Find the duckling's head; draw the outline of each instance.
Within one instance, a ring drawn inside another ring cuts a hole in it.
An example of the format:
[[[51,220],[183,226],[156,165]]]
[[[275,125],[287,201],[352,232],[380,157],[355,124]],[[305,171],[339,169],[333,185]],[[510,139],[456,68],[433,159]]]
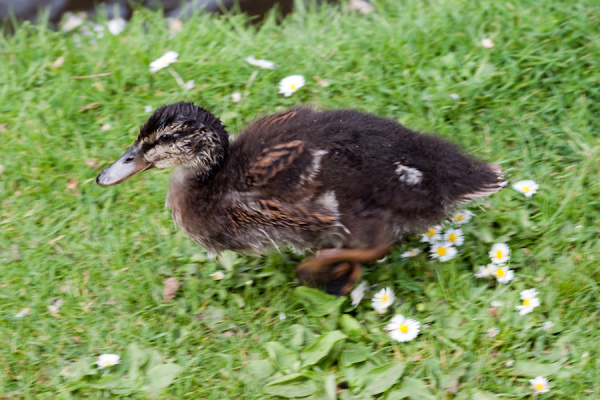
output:
[[[172,105],[165,105],[157,109],[140,129],[140,133],[131,147],[114,163],[99,174],[97,178],[97,184],[104,186],[111,186],[120,183],[138,173],[154,167],[161,168],[178,166],[188,168],[204,178],[210,177],[222,165],[228,154],[229,145],[227,132],[219,119],[206,110],[191,103],[180,102]]]

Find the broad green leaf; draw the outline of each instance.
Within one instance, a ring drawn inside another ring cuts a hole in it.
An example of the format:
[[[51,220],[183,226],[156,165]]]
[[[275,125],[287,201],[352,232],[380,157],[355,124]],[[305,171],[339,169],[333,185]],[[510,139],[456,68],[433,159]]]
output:
[[[373,395],[385,392],[396,383],[397,383],[404,371],[405,366],[405,362],[394,362],[377,367],[373,369],[366,374],[364,383],[365,387],[365,391]]]
[[[164,358],[157,350],[153,349],[148,349],[147,351],[146,349],[147,355],[147,361],[144,367],[145,370],[149,370],[155,367],[163,364]]]
[[[409,377],[404,378],[404,379],[400,389],[390,392],[386,398],[386,400],[397,400],[401,399],[408,398],[416,400],[433,400],[436,398],[429,390],[421,380]]]
[[[314,343],[309,346],[301,353],[302,365],[307,366],[313,365],[317,363],[322,359],[328,355],[336,343],[346,339],[347,336],[340,331],[333,331],[321,335]]]
[[[176,364],[171,363],[157,366],[149,370],[148,371],[144,383],[143,389],[154,395],[158,395],[163,390],[172,383],[175,378],[184,368]]]
[[[288,371],[296,368],[299,366],[297,353],[287,348],[278,342],[267,342],[265,347],[269,355],[270,360],[277,369],[284,371]]]
[[[295,374],[287,375],[274,380],[267,384],[264,390],[266,393],[287,398],[300,397],[308,396],[312,394],[317,390],[317,386],[315,382],[306,378],[303,374],[297,373]]]
[[[334,314],[339,314],[340,307],[345,301],[346,297],[337,297],[326,293],[320,290],[311,288],[304,286],[299,286],[294,291],[294,293],[299,302],[303,305],[308,314],[314,316],[322,316]]]
[[[129,378],[129,379],[136,380],[141,376],[140,370],[144,364],[146,364],[149,358],[149,352],[145,349],[141,347],[136,343],[130,343],[126,348],[121,361],[121,364],[118,365],[118,369],[126,372]]]
[[[308,329],[301,325],[297,324],[293,324],[290,328],[292,335],[290,342],[291,347],[298,350],[302,348],[305,343],[307,337],[307,333]]]
[[[220,322],[224,321],[226,312],[225,308],[220,307],[208,306],[203,312],[198,319],[205,323],[211,327]]]
[[[269,360],[252,360],[247,363],[241,370],[242,375],[246,375],[253,379],[258,380],[262,380],[267,378],[272,375],[275,371],[272,364]]]
[[[546,376],[554,374],[560,370],[562,364],[558,363],[548,364],[531,361],[516,361],[513,368],[515,372],[519,375],[530,377],[542,376]]]
[[[374,368],[375,364],[368,360],[367,361],[359,363],[354,364],[349,367],[345,367],[341,366],[342,371],[350,388],[354,389],[362,387],[367,372]]]
[[[84,376],[96,373],[95,369],[92,368],[90,359],[84,359],[73,363],[70,365],[61,372],[61,375],[68,381],[76,381],[80,379]]]
[[[523,208],[518,210],[519,220],[523,227],[526,228],[530,228],[533,224],[530,220],[530,214],[528,210]]]
[[[326,396],[328,400],[336,400],[337,398],[337,392],[336,377],[335,373],[330,373],[325,377],[324,382]]]
[[[356,363],[365,361],[367,359],[371,352],[365,345],[357,343],[346,343],[344,347],[340,356],[340,362],[341,366],[346,367]]]
[[[444,389],[448,389],[454,393],[458,387],[459,382],[461,377],[465,374],[467,370],[466,366],[462,365],[457,367],[449,373],[441,376],[440,382],[440,386]]]
[[[462,337],[469,332],[466,328],[461,329],[459,328],[447,328],[446,330],[445,328],[443,335],[448,338],[453,339],[458,339]]]
[[[499,398],[494,394],[489,392],[483,391],[478,390],[471,395],[470,400],[498,400]]]
[[[341,400],[374,400],[375,398],[371,395],[363,391],[363,392],[358,393],[354,394],[349,392],[350,391],[346,391],[338,398]]]
[[[347,314],[342,314],[339,319],[339,324],[342,331],[352,340],[356,341],[360,341],[363,337],[363,333],[362,328],[360,324],[356,319],[351,316]]]
[[[239,258],[238,254],[232,251],[227,250],[222,252],[218,258],[219,263],[224,269],[228,271],[232,271],[234,269],[234,265],[238,262],[239,262]]]
[[[108,374],[109,375],[103,375],[97,382],[88,384],[88,387],[91,387],[99,389],[111,390],[120,388],[121,389],[125,388],[126,390],[130,390],[133,386],[131,380],[124,379],[120,377]]]

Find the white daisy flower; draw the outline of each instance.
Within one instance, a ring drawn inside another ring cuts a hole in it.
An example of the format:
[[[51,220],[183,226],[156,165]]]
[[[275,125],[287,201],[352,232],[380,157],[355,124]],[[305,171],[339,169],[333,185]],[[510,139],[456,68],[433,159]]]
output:
[[[505,303],[502,301],[493,301],[489,304],[493,307],[500,307],[504,305]]]
[[[152,106],[148,105],[144,107],[144,112],[149,113],[151,113],[152,112],[154,108]]]
[[[441,225],[437,225],[427,229],[426,232],[421,235],[421,242],[426,242],[432,244],[436,242],[441,241],[442,239],[441,233],[443,229]]]
[[[15,315],[16,318],[22,318],[30,314],[31,311],[30,308],[25,308]]]
[[[231,96],[231,101],[234,103],[239,103],[241,100],[242,96],[240,92],[233,92]]]
[[[110,33],[115,36],[120,34],[125,28],[127,24],[127,22],[122,18],[116,18],[109,21],[108,20],[107,26]]]
[[[281,321],[286,320],[287,318],[286,314],[283,312],[282,311],[279,315],[280,322]]]
[[[245,59],[245,61],[254,66],[255,66],[266,69],[272,69],[276,66],[273,62],[262,59],[255,59],[254,56],[250,56]]]
[[[413,249],[405,252],[400,256],[403,258],[407,258],[414,257],[421,253],[422,252],[420,249],[416,248]]]
[[[496,337],[500,332],[499,328],[495,327],[490,327],[492,328],[487,329],[487,337],[492,338]]]
[[[364,296],[365,290],[368,286],[366,281],[363,281],[351,291],[350,295],[352,300],[351,304],[353,305],[351,306],[357,306],[360,302]]]
[[[520,296],[523,301],[522,305],[516,306],[516,308],[519,312],[520,315],[524,315],[533,312],[534,308],[540,305],[540,300],[536,297],[539,293],[534,289],[529,289],[520,292]]]
[[[488,38],[483,38],[481,41],[481,45],[485,48],[493,48],[494,46],[494,44],[492,40]]]
[[[169,51],[156,60],[150,63],[150,73],[154,73],[162,69],[167,67],[171,64],[177,61],[178,53],[174,51]]]
[[[509,267],[503,266],[505,267],[500,267],[494,266],[493,276],[497,279],[498,282],[506,284],[510,282],[514,277],[514,271],[510,270]]]
[[[451,245],[458,246],[462,245],[464,242],[463,232],[462,229],[450,229],[448,230],[447,230],[443,237],[443,239],[451,244]]]
[[[439,242],[432,245],[430,251],[431,252],[430,257],[433,258],[437,258],[440,262],[445,262],[453,258],[457,255],[457,250],[453,247],[447,242]]]
[[[402,315],[395,315],[391,320],[386,329],[388,331],[388,335],[394,340],[401,342],[405,342],[410,341],[417,337],[419,333],[420,323],[416,320],[407,318]]]
[[[280,81],[279,86],[279,93],[284,94],[285,97],[289,97],[296,91],[300,88],[305,85],[305,78],[301,75],[293,75],[285,78]]]
[[[395,295],[391,288],[386,287],[375,294],[372,300],[372,305],[373,309],[379,313],[385,313],[390,305],[392,305],[395,299]]]
[[[97,24],[93,24],[93,30],[95,33],[97,38],[99,38],[99,39],[104,37],[104,33],[105,29],[103,26]],[[90,43],[95,43],[95,40],[91,39]]]
[[[113,366],[120,363],[120,356],[115,354],[103,354],[98,357],[96,363],[99,369],[102,369]]]
[[[451,222],[455,224],[464,224],[468,222],[474,215],[474,213],[468,210],[461,210],[453,215],[451,219]]]
[[[448,96],[452,99],[455,100],[459,100],[460,98],[460,96],[459,95],[455,93],[452,93]]]
[[[504,243],[497,243],[492,246],[492,248],[489,253],[492,263],[495,264],[500,265],[505,263],[509,260],[510,256],[510,250],[508,246]]]
[[[529,198],[533,196],[533,194],[535,194],[539,188],[539,186],[535,181],[531,180],[521,180],[523,181],[516,182],[513,186],[514,189],[522,193],[527,197]]]
[[[546,331],[547,331],[551,330],[554,326],[555,324],[551,321],[547,321],[542,324],[542,329]]]
[[[55,299],[47,306],[48,310],[52,316],[58,316],[58,313],[64,302],[61,298],[57,298],[59,299]]]
[[[533,389],[534,389],[536,393],[544,393],[549,391],[550,390],[548,382],[548,380],[542,376],[539,376],[535,378],[530,380],[531,385]]]
[[[221,271],[217,271],[209,275],[210,276],[214,278],[214,280],[220,280],[224,279],[225,276],[223,272]]]
[[[493,264],[489,264],[485,266],[479,266],[479,271],[474,274],[476,278],[485,278],[490,277],[494,274],[495,267]]]
[[[73,13],[69,12],[65,13],[67,17],[66,21],[62,24],[62,30],[65,31],[70,31],[80,26],[85,22],[84,19],[77,15]]]

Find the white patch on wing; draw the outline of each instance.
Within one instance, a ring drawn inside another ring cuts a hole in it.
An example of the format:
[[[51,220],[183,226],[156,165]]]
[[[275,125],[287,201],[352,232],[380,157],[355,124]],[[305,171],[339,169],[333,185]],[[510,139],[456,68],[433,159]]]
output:
[[[405,183],[410,186],[418,185],[422,180],[423,173],[415,168],[405,166],[398,162],[394,164],[396,167],[396,172],[398,175],[400,181]]]
[[[339,227],[348,234],[351,234],[347,227],[340,222],[339,205],[334,191],[327,191],[323,195],[316,200],[325,207],[335,216],[336,222],[335,226]],[[345,235],[340,232],[336,233],[340,236],[340,239],[345,239]],[[342,247],[341,241],[339,245],[335,247]]]
[[[323,194],[318,200],[320,204],[321,204],[328,209],[335,215],[337,216],[338,214],[339,203],[338,202],[334,191],[328,191]]]
[[[300,184],[302,185],[313,180],[320,170],[322,158],[328,152],[325,150],[316,150],[312,152],[312,159],[310,164],[305,172],[300,177]]]

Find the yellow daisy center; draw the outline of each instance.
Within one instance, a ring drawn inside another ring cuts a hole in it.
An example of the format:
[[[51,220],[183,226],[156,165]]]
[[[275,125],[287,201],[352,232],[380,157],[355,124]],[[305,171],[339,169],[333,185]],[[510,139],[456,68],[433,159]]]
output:
[[[531,190],[526,186],[525,186],[521,189],[525,192],[529,192]]]
[[[523,305],[525,306],[529,306],[530,304],[530,299],[524,299],[523,301]]]
[[[444,247],[440,247],[437,251],[437,252],[440,256],[444,256],[446,253],[446,248]]]
[[[434,229],[430,228],[428,230],[428,234],[430,237],[434,235],[435,235],[436,231]]]
[[[449,238],[450,242],[454,242],[456,239],[456,235],[452,233],[452,234],[449,235]]]
[[[290,87],[291,90],[295,90],[296,88],[296,84],[291,84]]]
[[[501,250],[497,250],[496,255],[497,258],[500,259],[503,257],[502,251]]]
[[[496,271],[498,277],[502,277],[506,274],[505,273],[503,269],[498,269],[497,272]]]
[[[456,217],[457,221],[461,221],[464,217],[463,215],[459,215]]]
[[[384,303],[388,301],[388,299],[387,295],[383,295],[380,300],[381,303]]]
[[[544,389],[544,385],[541,383],[536,383],[534,386],[536,390],[541,391]]]
[[[407,333],[409,329],[407,325],[403,324],[401,324],[398,329],[403,333]]]

